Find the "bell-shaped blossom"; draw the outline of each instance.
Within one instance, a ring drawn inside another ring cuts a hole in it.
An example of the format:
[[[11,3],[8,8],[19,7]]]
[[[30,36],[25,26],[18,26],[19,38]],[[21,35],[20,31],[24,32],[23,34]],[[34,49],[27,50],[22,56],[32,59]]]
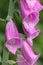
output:
[[[35,27],[39,20],[39,14],[35,12],[33,12],[29,15],[27,16],[29,17],[24,18],[22,24],[23,29],[25,34],[27,37],[31,37],[32,39],[38,36],[40,32],[39,28],[37,31]]]
[[[43,6],[41,5],[40,0],[32,0],[34,1],[30,0],[26,0],[26,2],[29,8],[31,8],[35,11],[39,11],[43,9]]]
[[[21,47],[21,39],[17,29],[16,26],[12,20],[10,20],[6,25],[6,31],[5,29],[6,35],[6,41],[5,45],[6,47],[9,51],[10,52],[14,54],[16,53],[17,49]]]
[[[21,49],[22,50],[22,54],[25,59],[26,59],[29,64],[30,65],[36,64],[35,63],[38,59],[40,55],[41,54],[35,55],[30,45],[28,45],[26,41],[24,41]]]
[[[21,49],[22,53],[21,51],[21,56],[20,54],[17,58],[18,63],[17,61],[18,65],[35,65],[36,62],[40,56],[40,54],[36,55],[35,54],[32,49],[30,45],[28,45],[26,41],[24,41],[22,46]]]
[[[17,64],[20,65],[30,65],[22,55],[19,55],[17,58]],[[35,65],[37,64],[32,64]]]
[[[40,0],[20,0],[20,11],[22,18],[26,17],[27,16],[32,12],[34,12],[32,11],[38,12],[43,9],[43,7],[40,2]]]
[[[27,22],[28,25],[33,27],[37,25],[35,24],[38,24],[39,20],[39,13],[37,12],[31,12],[28,16],[23,19],[23,23],[24,21]]]
[[[23,22],[23,28],[24,32],[27,37],[31,37],[33,39],[39,35],[40,31],[40,29],[36,30],[34,27],[30,26],[25,22]]]

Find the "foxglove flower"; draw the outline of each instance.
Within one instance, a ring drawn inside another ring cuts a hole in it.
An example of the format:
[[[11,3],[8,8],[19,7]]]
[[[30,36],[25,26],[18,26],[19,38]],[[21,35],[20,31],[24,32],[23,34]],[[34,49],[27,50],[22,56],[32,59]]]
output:
[[[38,12],[43,9],[43,7],[40,2],[40,0],[20,0],[20,11],[22,18],[24,18],[30,14],[30,13],[34,11],[34,12]]]
[[[37,25],[39,21],[39,13],[37,12],[32,12],[28,15],[29,16],[24,18],[22,24],[24,21],[28,23],[28,25],[32,26],[33,27]]]
[[[20,65],[30,65],[22,55],[19,55],[17,58],[17,62],[18,60],[17,64]],[[33,64],[33,65],[37,65],[35,64],[37,63]],[[31,65],[32,65],[32,64],[31,63]]]
[[[23,40],[20,36],[16,26],[11,19],[6,25],[6,41],[5,45],[6,47],[9,51],[10,52],[13,54],[15,54],[18,48],[21,48],[23,41]],[[27,41],[28,40],[30,42],[28,44],[32,46],[33,42],[32,43],[32,38],[30,38],[26,40]]]
[[[6,41],[5,45],[6,47],[9,51],[10,52],[14,54],[16,53],[17,49],[21,47],[21,39],[17,29],[15,24],[14,24],[12,20],[10,20],[6,25]]]
[[[34,38],[38,36],[40,32],[39,28],[37,31],[35,27],[36,25],[37,23],[38,25],[39,20],[39,11],[43,9],[43,6],[41,5],[39,0],[32,0],[34,1],[30,0],[20,0],[20,11],[22,18],[23,21],[22,24],[24,32],[27,37],[31,37]],[[38,6],[37,7],[37,5],[38,5]]]
[[[35,12],[32,12],[32,13],[27,16],[29,17],[24,18],[22,24],[23,29],[25,34],[27,37],[31,37],[32,39],[38,36],[40,32],[39,28],[37,31],[35,27],[39,20],[39,13]]]
[[[26,2],[29,8],[31,8],[36,11],[39,11],[43,9],[43,7],[40,2],[40,0],[32,0],[34,1],[30,0],[26,0]]]
[[[26,41],[24,41],[21,49],[22,51],[21,56],[20,54],[17,58],[18,63],[17,61],[18,65],[35,65],[36,62],[40,56],[40,54],[36,55],[34,53],[30,45],[28,45]]]

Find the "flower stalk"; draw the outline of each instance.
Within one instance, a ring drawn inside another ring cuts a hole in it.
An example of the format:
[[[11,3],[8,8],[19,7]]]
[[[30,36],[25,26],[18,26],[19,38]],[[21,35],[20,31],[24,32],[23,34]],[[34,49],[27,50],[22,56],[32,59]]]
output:
[[[11,0],[9,2],[8,14],[6,19],[7,21],[13,18],[14,8],[14,2],[15,1]]]

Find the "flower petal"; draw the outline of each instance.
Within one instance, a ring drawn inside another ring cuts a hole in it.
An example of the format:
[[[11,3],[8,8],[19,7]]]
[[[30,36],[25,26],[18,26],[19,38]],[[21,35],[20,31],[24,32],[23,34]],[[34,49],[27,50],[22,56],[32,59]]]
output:
[[[32,0],[34,1],[30,0],[26,0],[28,7],[33,8],[37,0]]]
[[[28,16],[31,12],[38,12],[42,10],[43,10],[43,5],[41,5],[40,0],[20,0],[20,6],[19,4],[20,8],[20,12],[23,19]]]
[[[34,10],[39,12],[39,11],[43,10],[43,5],[41,5],[40,0],[36,0],[35,7],[34,5]]]
[[[24,19],[24,17],[28,16],[32,11],[31,10],[28,6],[25,0],[20,0],[20,12],[23,19]]]
[[[8,40],[5,44],[5,46],[9,51],[10,52],[15,55],[16,52],[18,48],[22,48],[21,47],[22,40],[18,38],[16,38],[14,39]]]
[[[20,56],[17,56],[17,62],[18,60],[17,64],[20,65],[29,65],[29,64],[24,58],[22,55],[18,55]]]
[[[36,26],[37,23],[38,25],[39,19],[39,13],[37,12],[31,12],[28,16],[23,19],[23,22],[27,22],[29,26],[33,26],[32,27]]]
[[[35,28],[32,23],[31,25],[28,21],[28,24],[27,21],[24,21],[22,22],[23,26],[24,33],[25,33],[27,37],[31,37],[34,38],[39,35],[40,31],[39,28],[37,31]]]
[[[27,37],[27,40],[26,40],[29,45],[32,46],[33,46],[33,41],[31,37],[29,37],[31,38]]]
[[[6,36],[7,40],[9,40],[13,38],[18,37],[19,39],[19,34],[15,24],[14,24],[12,20],[10,20],[6,25]]]
[[[18,48],[21,48],[21,45],[22,39],[21,39],[16,26],[11,19],[6,25],[6,41],[5,46],[9,51],[10,52],[13,54],[15,54]]]
[[[24,42],[21,49],[22,49],[22,54],[25,59],[26,59],[29,64],[30,65],[31,65],[35,64],[38,59],[40,55],[41,54],[35,55],[30,45],[29,46],[25,40]]]
[[[30,65],[22,55],[18,55],[20,56],[17,56],[17,64],[20,65]],[[32,64],[35,65],[37,64]]]

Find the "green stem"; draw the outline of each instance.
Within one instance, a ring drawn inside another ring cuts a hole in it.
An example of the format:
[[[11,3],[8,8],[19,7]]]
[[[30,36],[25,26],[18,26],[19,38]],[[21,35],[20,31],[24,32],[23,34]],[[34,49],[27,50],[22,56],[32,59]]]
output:
[[[13,19],[14,7],[14,1],[12,0],[10,0],[9,5],[8,13],[7,20],[11,19],[12,17]]]
[[[7,18],[6,19],[8,22],[12,17],[13,19],[14,7],[14,2],[15,1],[11,0],[9,2],[8,14]],[[9,53],[4,46],[3,53],[2,65],[6,65],[6,62],[9,58]]]
[[[6,49],[5,47],[3,50],[3,54],[2,65],[6,65],[6,61],[7,61],[9,57],[9,53]]]

